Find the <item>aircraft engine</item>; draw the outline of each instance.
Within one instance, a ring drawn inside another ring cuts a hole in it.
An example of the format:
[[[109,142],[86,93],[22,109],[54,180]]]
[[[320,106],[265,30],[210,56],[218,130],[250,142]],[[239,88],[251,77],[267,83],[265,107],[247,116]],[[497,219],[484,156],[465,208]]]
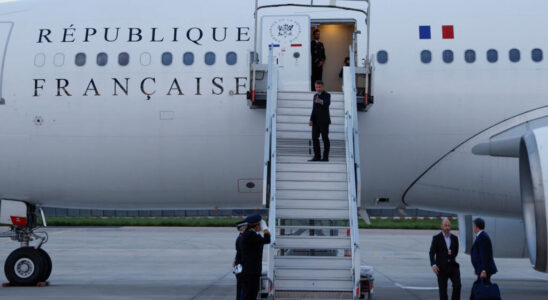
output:
[[[519,158],[520,182],[523,218],[529,255],[531,262],[536,270],[543,272],[548,272],[548,224],[547,220],[548,174],[548,127],[543,127],[529,132],[522,137],[520,144]]]

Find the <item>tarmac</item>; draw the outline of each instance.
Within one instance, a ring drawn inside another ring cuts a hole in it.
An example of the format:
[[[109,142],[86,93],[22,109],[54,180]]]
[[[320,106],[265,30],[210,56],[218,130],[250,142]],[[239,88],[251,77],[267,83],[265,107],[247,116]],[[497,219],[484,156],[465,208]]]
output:
[[[0,287],[0,299],[235,299],[235,279],[230,268],[235,253],[234,244],[237,232],[231,228],[146,227],[52,227],[47,229],[50,241],[43,247],[53,259],[53,270],[47,287]],[[440,231],[432,230],[360,230],[361,254],[362,264],[375,267],[375,299],[438,299],[436,278],[429,265],[428,252],[432,236]],[[533,270],[528,259],[495,259],[500,272],[491,279],[499,285],[503,299],[548,299],[548,275]],[[474,278],[469,256],[460,252],[457,260],[460,264],[463,289],[461,299],[468,299]],[[0,238],[0,264],[19,245],[15,242]],[[3,272],[0,276],[0,282],[7,281]]]

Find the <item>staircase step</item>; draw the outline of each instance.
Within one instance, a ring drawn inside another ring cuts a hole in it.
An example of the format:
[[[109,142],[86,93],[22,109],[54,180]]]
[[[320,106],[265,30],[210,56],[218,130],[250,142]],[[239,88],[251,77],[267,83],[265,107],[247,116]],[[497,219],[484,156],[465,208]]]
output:
[[[321,299],[326,300],[353,299],[353,291],[349,291],[349,288],[341,287],[333,287],[334,291],[318,291],[313,288],[309,288],[309,291],[304,290],[284,290],[283,288],[280,290],[276,290],[274,298],[280,300],[314,300]],[[310,282],[304,282],[303,285],[309,286]],[[297,283],[288,283],[292,285],[297,286]],[[321,285],[321,282],[318,282],[318,285]]]
[[[308,230],[348,230],[351,228],[347,226],[322,226],[302,225],[277,225],[276,228],[278,229],[297,230],[301,229]]]
[[[289,163],[304,163],[309,164],[316,163],[317,165],[317,162],[310,162],[306,161],[311,158],[309,157],[305,157],[298,155],[294,155],[296,156],[278,156],[277,158],[277,162],[286,164]],[[329,162],[320,162],[323,164],[344,164],[346,161],[346,157],[342,156],[344,157],[329,157]],[[346,166],[344,166],[344,169],[346,169]]]
[[[312,127],[308,125],[308,123],[309,122],[297,124],[299,123],[282,123],[278,122],[276,126],[278,131],[301,131],[308,132],[309,137],[309,139],[312,133]],[[344,133],[344,125],[333,125],[329,126],[329,136],[334,133]]]
[[[278,200],[283,199],[299,199],[303,200],[312,199],[317,200],[344,199],[348,199],[348,195],[347,191],[313,191],[291,190],[283,190],[277,189],[276,196]]]
[[[312,101],[313,98],[315,94],[315,92],[298,92],[282,91],[278,91],[278,99],[283,99],[300,100],[305,101],[307,100]],[[344,94],[341,92],[330,92],[331,96],[331,101],[339,101],[343,102],[344,100]]]
[[[308,123],[310,119],[310,112],[306,115],[282,115],[278,114],[277,117],[277,122],[294,123],[303,123],[308,124]],[[331,120],[332,124],[330,125],[344,125],[344,117],[335,117],[331,114]]]
[[[311,130],[305,131],[286,131],[278,130],[277,133],[277,138],[292,139],[301,139],[310,138],[311,134]],[[344,140],[346,135],[342,132],[336,132],[332,133],[330,132],[329,136],[330,140]]]
[[[276,166],[276,171],[299,171],[304,172],[302,171],[311,172],[346,172],[346,163],[326,162],[307,162],[309,161],[301,163],[284,163],[278,162]]]
[[[276,185],[277,189],[303,190],[320,191],[326,190],[330,191],[334,191],[338,190],[341,191],[345,191],[349,188],[347,182],[329,182],[307,181],[301,181],[297,182],[293,181],[277,180]]]
[[[329,172],[330,173],[306,172],[283,172],[277,171],[276,176],[277,180],[301,181],[327,181],[346,182],[346,172],[337,173],[333,173]]]
[[[280,145],[285,145],[300,146],[304,147],[311,146],[312,142],[310,138],[304,139],[279,139],[281,138],[277,139],[277,144]],[[345,141],[339,140],[335,140],[330,143],[332,148],[333,147],[340,147],[344,148],[346,144]]]
[[[277,109],[277,113],[278,115],[287,116],[308,116],[308,118],[310,118],[311,110],[311,108],[290,108],[278,107]],[[339,109],[334,109],[336,110],[330,110],[330,116],[333,117],[340,117],[344,118],[344,111]]]
[[[318,256],[276,256],[274,259],[274,266],[282,268],[307,269],[335,269],[350,270],[352,267],[352,258],[343,256],[337,257],[332,257],[328,256],[324,257]]]
[[[312,96],[308,101],[296,100],[290,99],[292,100],[284,100],[278,99],[277,107],[296,108],[306,108],[310,110],[312,109],[313,105]],[[329,109],[344,109],[344,103],[341,101],[332,101],[330,104]]]
[[[349,249],[351,246],[351,241],[350,237],[344,236],[337,236],[333,237],[319,236],[308,237],[294,236],[278,236],[276,239],[275,247],[285,249]]]
[[[276,267],[275,279],[304,279],[308,278],[313,279],[338,280],[350,280],[351,282],[352,277],[351,268],[345,269],[329,269],[307,268],[292,268]]]
[[[348,209],[297,209],[291,208],[287,209],[283,208],[276,208],[276,217],[282,219],[289,219],[293,220],[298,219],[305,219],[328,220],[348,220],[349,216],[349,212]]]
[[[348,200],[344,199],[338,200],[290,200],[278,199],[276,205],[276,209],[331,209],[348,210]]]

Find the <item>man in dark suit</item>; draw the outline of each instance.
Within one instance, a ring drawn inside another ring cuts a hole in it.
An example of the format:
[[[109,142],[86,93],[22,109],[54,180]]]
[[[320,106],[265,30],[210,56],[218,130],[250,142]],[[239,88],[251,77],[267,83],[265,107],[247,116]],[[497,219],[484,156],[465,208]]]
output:
[[[314,85],[317,80],[322,80],[323,70],[323,65],[326,59],[325,50],[323,43],[319,41],[320,37],[320,31],[317,29],[313,31],[313,35],[314,39],[311,43],[311,47],[312,73],[311,78],[312,90],[314,90]]]
[[[237,227],[239,234],[235,242],[236,254],[233,264],[234,271],[237,281],[237,291],[236,300],[243,300],[243,294],[242,273],[241,275],[243,259],[242,254],[242,237],[248,224],[244,220],[237,223]]]
[[[453,289],[451,299],[456,300],[460,299],[461,287],[460,272],[459,265],[456,261],[459,249],[458,237],[450,233],[451,227],[451,222],[447,219],[443,219],[441,226],[442,232],[441,232],[433,237],[429,253],[431,266],[438,279],[439,293],[440,300],[448,300],[447,289],[447,285],[448,279],[451,279]]]
[[[474,223],[473,230],[476,235],[476,237],[471,249],[471,261],[473,265],[475,273],[478,277],[477,282],[482,279],[489,283],[490,283],[490,277],[498,271],[494,261],[492,244],[488,234],[484,231],[485,227],[485,222],[482,218],[477,218],[472,222]],[[470,298],[473,299],[473,293]]]
[[[329,110],[330,102],[330,94],[326,92],[322,81],[318,80],[315,84],[316,93],[313,98],[313,107],[309,123],[309,126],[312,126],[312,137],[314,152],[314,157],[309,161],[328,161],[330,147],[330,143],[328,135],[329,133],[329,126],[331,122]],[[321,133],[324,146],[323,160],[320,155],[321,151],[320,147],[319,137]]]
[[[243,285],[243,300],[256,300],[260,286],[260,278],[262,271],[262,262],[263,246],[270,243],[270,234],[265,222],[262,219],[260,215],[253,215],[245,219],[248,224],[247,228],[242,237],[242,263],[243,269],[242,273]],[[262,237],[259,232],[264,232]]]

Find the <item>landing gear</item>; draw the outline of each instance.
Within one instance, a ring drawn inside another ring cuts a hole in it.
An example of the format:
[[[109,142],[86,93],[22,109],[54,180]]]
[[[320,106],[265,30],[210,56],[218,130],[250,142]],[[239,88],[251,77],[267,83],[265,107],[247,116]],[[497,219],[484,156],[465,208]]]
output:
[[[4,269],[5,275],[11,285],[18,286],[28,286],[37,285],[38,283],[47,281],[52,271],[52,262],[50,256],[40,247],[49,240],[46,231],[38,231],[35,212],[37,208],[33,205],[25,203],[26,207],[26,214],[22,210],[17,211],[16,217],[24,220],[24,223],[14,223],[8,232],[0,233],[0,237],[8,237],[16,241],[20,242],[21,247],[13,251],[7,258],[5,262]],[[12,201],[2,200],[2,211],[11,208],[6,202],[16,202]],[[45,226],[45,218],[42,211],[41,216]],[[36,245],[32,246],[29,244],[33,241],[37,241]]]
[[[18,249],[17,249],[10,254],[6,260],[4,268],[6,277],[12,285],[23,286],[28,286],[35,285],[48,279],[51,272],[51,261],[48,254],[42,249],[38,249],[31,247],[23,247]]]

